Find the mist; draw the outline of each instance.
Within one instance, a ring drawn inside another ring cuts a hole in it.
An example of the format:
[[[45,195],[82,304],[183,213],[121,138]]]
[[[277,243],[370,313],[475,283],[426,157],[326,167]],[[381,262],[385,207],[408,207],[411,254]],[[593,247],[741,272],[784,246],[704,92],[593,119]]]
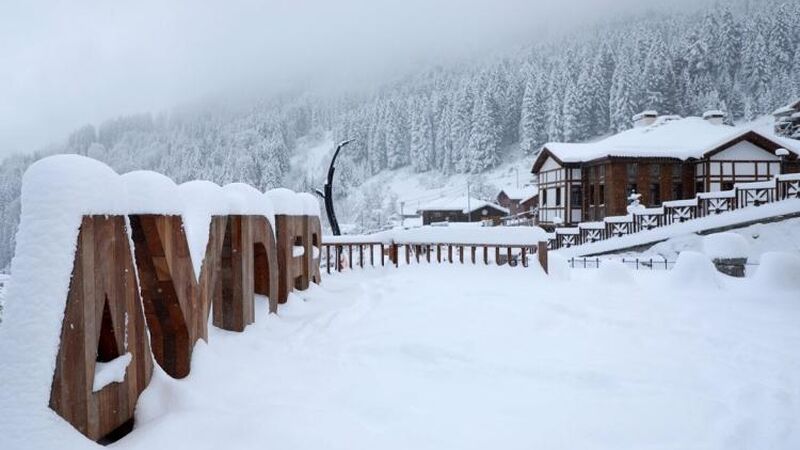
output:
[[[664,2],[633,0],[524,1],[520,0],[445,0],[436,2],[420,0],[388,1],[348,0],[329,2],[320,0],[264,1],[235,0],[231,1],[181,1],[165,3],[153,1],[22,2],[0,6],[0,158],[16,152],[30,152],[63,138],[76,127],[125,114],[160,110],[211,96],[237,95],[245,97],[267,95],[298,86],[332,89],[385,80],[416,67],[484,54],[512,45],[528,45],[549,35],[626,14],[644,12]],[[668,2],[672,8],[701,2]]]

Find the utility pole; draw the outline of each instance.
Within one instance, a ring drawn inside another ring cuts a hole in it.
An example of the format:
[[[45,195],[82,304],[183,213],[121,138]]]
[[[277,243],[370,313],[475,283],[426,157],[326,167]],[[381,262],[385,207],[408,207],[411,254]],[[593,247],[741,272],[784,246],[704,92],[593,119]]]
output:
[[[404,227],[404,207],[405,201],[400,201],[401,217],[401,227]]]
[[[470,202],[470,185],[468,181],[467,186],[467,200],[468,218],[468,222],[472,222],[472,214]]]

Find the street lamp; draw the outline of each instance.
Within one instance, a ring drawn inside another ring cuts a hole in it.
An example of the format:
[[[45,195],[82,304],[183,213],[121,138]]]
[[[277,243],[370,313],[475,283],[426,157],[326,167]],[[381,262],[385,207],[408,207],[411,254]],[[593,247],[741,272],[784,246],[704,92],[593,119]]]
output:
[[[335,169],[334,165],[341,149],[345,146],[353,141],[353,139],[340,142],[337,146],[329,166],[326,183],[324,186],[324,192],[316,190],[317,194],[324,199],[326,213],[333,235],[338,236],[341,234],[337,219],[336,218],[333,204],[332,187],[334,173]]]

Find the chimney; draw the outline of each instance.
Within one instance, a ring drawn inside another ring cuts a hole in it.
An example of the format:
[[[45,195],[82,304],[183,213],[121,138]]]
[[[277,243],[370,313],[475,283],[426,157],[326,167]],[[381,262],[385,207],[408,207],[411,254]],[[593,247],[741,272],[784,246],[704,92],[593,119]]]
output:
[[[712,111],[707,111],[702,115],[703,119],[711,124],[716,125],[722,125],[725,117],[725,113],[719,110],[710,110]]]
[[[634,127],[638,128],[641,127],[645,127],[651,125],[655,122],[658,117],[658,113],[655,111],[649,110],[651,111],[645,111],[638,114],[634,115],[632,119],[634,123]]]

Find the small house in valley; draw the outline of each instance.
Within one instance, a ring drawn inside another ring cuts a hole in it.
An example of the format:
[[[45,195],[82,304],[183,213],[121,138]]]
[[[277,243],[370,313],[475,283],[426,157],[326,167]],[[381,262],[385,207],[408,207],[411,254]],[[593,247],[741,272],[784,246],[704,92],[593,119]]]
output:
[[[522,188],[507,188],[500,191],[497,197],[497,203],[501,206],[509,210],[510,215],[519,215],[533,212],[538,205],[538,188],[535,186],[527,186]]]
[[[544,145],[533,164],[532,172],[539,182],[538,219],[542,225],[576,224],[582,221],[597,221],[609,216],[626,215],[627,197],[634,192],[641,194],[640,202],[647,207],[659,207],[663,201],[691,198],[697,193],[732,189],[735,183],[768,180],[779,173],[800,172],[797,146],[787,139],[745,128],[723,125],[724,113],[712,110],[701,117],[660,116],[651,111],[634,116],[634,128],[595,142],[585,143],[549,143]]]
[[[509,210],[499,205],[479,199],[467,197],[457,197],[453,198],[444,198],[438,199],[418,208],[418,212],[422,217],[423,225],[428,225],[432,223],[447,222],[479,222],[485,220],[492,220],[499,221],[499,219],[509,214]]]
[[[800,98],[772,112],[775,119],[775,130],[776,134],[796,139],[800,139]]]

